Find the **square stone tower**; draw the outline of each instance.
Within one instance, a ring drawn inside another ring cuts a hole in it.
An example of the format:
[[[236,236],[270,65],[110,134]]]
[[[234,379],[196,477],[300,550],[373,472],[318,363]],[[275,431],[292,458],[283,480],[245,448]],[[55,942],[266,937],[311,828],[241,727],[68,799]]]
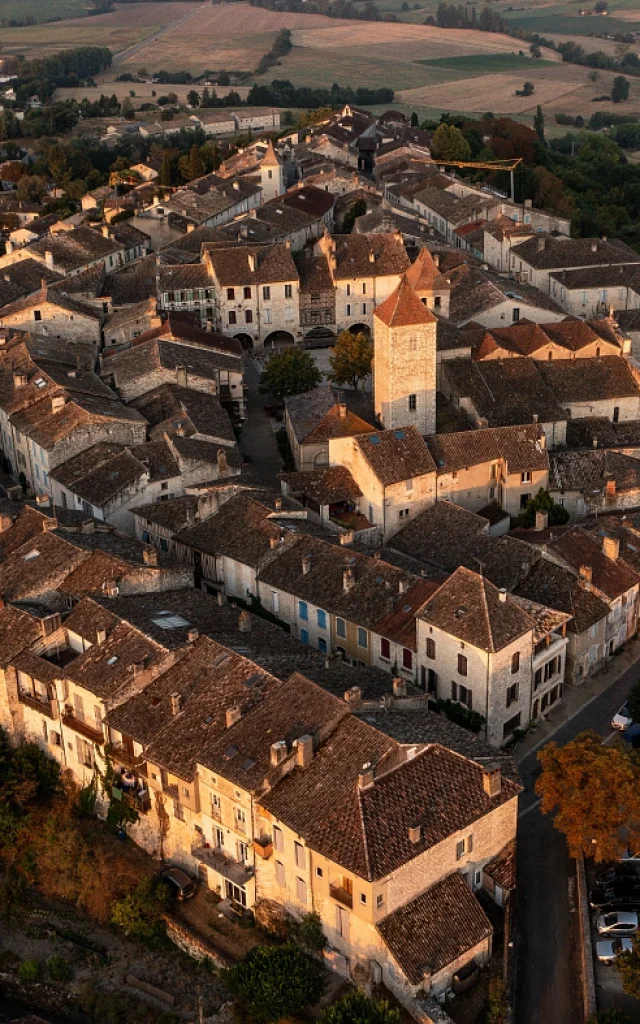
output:
[[[282,160],[274,149],[272,141],[269,140],[266,152],[260,164],[260,182],[263,192],[262,200],[265,204],[283,194],[286,190],[284,165]]]
[[[376,310],[374,316],[374,407],[385,428],[390,429],[412,425],[423,435],[435,433],[436,423],[436,318],[417,296],[404,276],[398,287]]]

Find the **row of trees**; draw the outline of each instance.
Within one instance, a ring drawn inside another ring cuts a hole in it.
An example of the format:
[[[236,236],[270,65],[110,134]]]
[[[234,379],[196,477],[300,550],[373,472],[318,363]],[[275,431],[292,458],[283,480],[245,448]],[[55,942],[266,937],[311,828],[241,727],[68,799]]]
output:
[[[436,14],[435,23],[438,27],[472,29],[494,32],[506,32],[505,22],[501,15],[487,6],[483,7],[478,17],[475,6],[469,7],[458,4],[448,4],[443,2],[439,4]],[[429,18],[426,23],[433,23],[433,19]]]
[[[322,383],[323,376],[310,353],[298,347],[291,347],[271,357],[260,379],[260,392],[281,399],[285,397],[310,391]],[[341,333],[331,353],[329,378],[332,383],[341,386],[347,385],[357,390],[361,381],[365,379],[371,374],[373,355],[373,347],[369,337],[363,333],[354,333],[347,330]]]
[[[254,85],[247,96],[246,106],[278,106],[287,108],[314,109],[325,107],[339,107],[345,104],[370,105],[392,103],[394,98],[394,90],[388,87],[370,88],[362,87],[354,89],[334,83],[330,89],[321,88],[296,87],[288,80],[273,80],[270,85]]]
[[[50,57],[19,61],[17,69],[17,80],[13,83],[17,97],[20,101],[28,99],[31,95],[36,94],[43,100],[49,99],[57,87],[73,87],[110,67],[112,60],[112,53],[107,47],[80,47],[59,52]]]
[[[280,63],[281,57],[286,56],[291,50],[293,46],[290,30],[285,28],[279,31],[272,45],[271,50],[264,54],[259,63],[256,70],[256,74],[260,75],[265,73],[269,68]]]

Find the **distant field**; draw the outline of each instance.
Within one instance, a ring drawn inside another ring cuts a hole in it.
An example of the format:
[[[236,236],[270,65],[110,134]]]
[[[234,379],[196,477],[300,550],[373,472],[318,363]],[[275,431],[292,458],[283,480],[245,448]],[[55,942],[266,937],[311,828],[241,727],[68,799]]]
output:
[[[155,33],[198,7],[198,3],[176,2],[145,3],[120,5],[112,13],[20,28],[4,29],[0,35],[4,54],[25,53],[28,57],[41,56],[72,47],[94,45],[109,47],[114,53],[147,38],[152,38]],[[65,6],[71,0],[55,0],[55,5],[48,1],[49,12],[56,11],[58,2]],[[4,12],[4,0],[0,0],[0,11]],[[36,0],[27,0],[28,4]]]
[[[455,70],[471,74],[484,74],[515,71],[521,71],[525,72],[544,66],[553,66],[553,61],[535,60],[530,57],[523,57],[518,54],[493,54],[447,57],[428,60],[421,60],[416,63],[430,67]]]
[[[559,33],[571,36],[587,36],[595,32],[611,33],[628,31],[628,24],[616,16],[617,12],[606,17],[580,16],[576,5],[554,4],[547,7],[528,7],[504,12],[504,18],[516,27],[544,35]],[[598,40],[594,38],[592,49],[598,49]]]
[[[0,7],[0,16],[4,19],[23,19],[28,16],[33,16],[39,23],[54,17],[63,18],[77,18],[83,16],[90,5],[87,0],[1,0]]]

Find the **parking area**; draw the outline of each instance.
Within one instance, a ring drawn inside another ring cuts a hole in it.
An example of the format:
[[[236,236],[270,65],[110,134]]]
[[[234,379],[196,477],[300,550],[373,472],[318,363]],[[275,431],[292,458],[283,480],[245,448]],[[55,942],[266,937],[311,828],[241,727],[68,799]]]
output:
[[[604,906],[591,909],[591,931],[597,1001],[599,1010],[615,1009],[626,1013],[632,1021],[640,1023],[640,1001],[624,994],[621,978],[615,964],[615,957],[622,949],[624,944],[629,945],[633,940],[632,933],[640,921],[640,862],[617,865],[605,883],[603,876],[590,865],[586,876],[591,900],[597,902],[596,895],[606,889],[613,901]],[[597,923],[603,920],[612,929],[608,935],[599,933]],[[598,955],[599,943],[601,954],[613,958],[608,962],[603,962]],[[607,898],[602,895],[599,899],[603,901]]]

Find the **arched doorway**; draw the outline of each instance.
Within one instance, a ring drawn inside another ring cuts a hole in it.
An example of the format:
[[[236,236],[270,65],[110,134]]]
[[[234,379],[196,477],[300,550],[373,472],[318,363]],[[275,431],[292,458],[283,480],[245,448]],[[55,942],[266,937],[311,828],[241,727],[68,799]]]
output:
[[[250,335],[244,333],[240,333],[233,336],[235,339],[240,341],[242,346],[243,350],[248,351],[252,351],[254,344],[253,340]]]
[[[289,332],[281,330],[271,332],[268,336],[267,334],[263,344],[265,349],[270,349],[274,350],[292,346],[295,345],[295,337]]]
[[[370,336],[371,332],[370,328],[367,324],[361,323],[353,324],[347,329],[353,334],[357,334],[362,333],[366,335],[366,336]]]
[[[310,330],[305,337],[304,342],[305,348],[321,348],[333,346],[336,341],[336,336],[334,332],[327,327],[318,326]]]

